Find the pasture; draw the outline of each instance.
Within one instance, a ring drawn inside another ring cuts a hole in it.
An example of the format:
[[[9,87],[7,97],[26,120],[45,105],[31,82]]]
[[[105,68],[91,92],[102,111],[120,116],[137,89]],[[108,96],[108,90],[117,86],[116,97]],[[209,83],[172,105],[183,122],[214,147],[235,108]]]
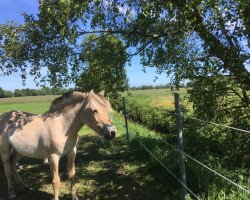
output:
[[[175,187],[179,188],[177,183],[167,174],[163,171],[159,170],[159,166],[151,160],[150,156],[133,141],[129,145],[126,141],[123,116],[119,113],[113,112],[113,120],[118,130],[117,138],[112,141],[106,141],[95,134],[91,129],[84,127],[80,132],[80,137],[76,162],[78,198],[83,199],[126,199],[169,199],[168,196],[173,197],[172,199],[178,198],[180,193]],[[51,177],[49,167],[42,166],[42,161],[28,158],[21,160],[22,168],[19,172],[29,190],[16,198],[22,200],[30,198],[42,200],[43,199],[52,199],[53,189],[51,183]],[[32,97],[18,98],[0,99],[0,114],[12,110],[20,110],[39,114],[44,112],[49,109],[50,103],[57,96],[46,96],[42,97]],[[61,199],[71,199],[69,192],[69,183],[66,176],[66,160],[62,159],[60,163],[60,176],[62,180],[60,191],[61,193]],[[7,186],[5,178],[2,173],[0,176],[0,199],[3,200],[7,198]],[[134,129],[139,132],[154,135],[156,134],[139,125],[131,124]]]
[[[181,199],[181,188],[179,183],[157,162],[143,149],[133,137],[136,137],[142,143],[155,155],[175,174],[179,177],[178,153],[167,147],[163,140],[176,144],[176,138],[173,133],[161,134],[154,132],[139,124],[129,121],[129,129],[131,134],[129,143],[126,139],[124,123],[124,119],[121,113],[114,111],[112,114],[114,124],[117,128],[118,132],[117,138],[111,141],[107,141],[101,138],[90,129],[84,126],[79,133],[80,136],[76,161],[76,175],[78,195],[79,199],[102,200],[100,199],[123,200],[136,200],[140,199],[149,200],[174,200]],[[189,188],[202,199],[212,200],[217,199],[221,200],[228,199],[248,199],[247,195],[242,195],[241,191],[234,188],[205,170],[189,162],[187,165],[187,179]],[[49,167],[42,166],[42,161],[26,158],[21,161],[23,168],[19,169],[19,172],[29,190],[25,193],[20,195],[17,199],[24,200],[32,197],[32,199],[51,199],[53,192]],[[217,141],[210,141],[205,138],[193,138],[189,146],[185,146],[188,151],[218,171],[244,185],[250,184],[249,177],[249,170],[237,168],[228,167],[219,161],[221,155],[210,154],[208,146],[213,144],[213,148],[217,148]],[[13,109],[36,113],[37,114],[42,113],[49,109],[50,103],[57,96],[46,96],[42,97],[30,97],[20,98],[0,99],[0,114]],[[122,94],[129,99],[134,99],[144,106],[162,106],[173,111],[174,105],[173,92],[169,89],[152,89],[154,90],[132,91],[132,96],[125,93]],[[60,196],[62,200],[70,200],[69,187],[69,182],[66,175],[66,160],[62,158],[60,164],[60,173],[61,181]],[[5,177],[0,173],[0,200],[6,199],[7,195],[7,187]],[[180,91],[182,97],[187,93],[184,89]]]
[[[127,92],[122,93],[124,94],[122,95],[129,98],[130,96],[134,98],[138,101],[143,105],[148,104],[159,107],[159,106],[164,107],[168,109],[173,109],[174,107],[174,92],[176,92],[177,91],[171,91],[170,88],[168,89],[155,89],[141,90],[137,90],[131,91],[130,95],[129,96]],[[186,89],[182,88],[178,92],[179,92],[181,96],[183,96],[187,94],[186,91]]]

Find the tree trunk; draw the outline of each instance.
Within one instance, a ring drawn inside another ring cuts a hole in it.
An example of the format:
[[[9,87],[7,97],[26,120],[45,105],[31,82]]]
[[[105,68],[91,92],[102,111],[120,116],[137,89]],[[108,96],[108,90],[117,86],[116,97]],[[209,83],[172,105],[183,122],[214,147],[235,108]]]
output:
[[[209,48],[211,56],[213,56],[219,58],[224,64],[224,69],[229,71],[230,73],[236,77],[238,82],[242,84],[244,88],[249,88],[250,86],[250,74],[244,65],[245,60],[240,56],[240,54],[235,46],[229,46],[231,47],[226,46],[216,37],[209,31],[203,22],[203,19],[195,5],[192,5],[192,8],[186,6],[186,1],[173,0],[172,2],[183,12],[187,12],[187,20],[191,21],[191,26],[193,26],[194,30],[200,37]],[[250,16],[248,16],[249,21],[248,21],[250,25]]]

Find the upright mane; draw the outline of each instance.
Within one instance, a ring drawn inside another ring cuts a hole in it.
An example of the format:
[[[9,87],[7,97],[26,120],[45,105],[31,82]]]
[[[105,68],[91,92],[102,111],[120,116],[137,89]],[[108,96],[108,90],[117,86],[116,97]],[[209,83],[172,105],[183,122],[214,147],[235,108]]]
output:
[[[92,91],[88,93],[84,93],[79,91],[70,91],[53,100],[50,106],[49,112],[50,111],[54,111],[64,106],[73,102],[82,101],[87,98],[90,98],[95,101],[91,101],[94,105],[95,107],[99,107],[103,110],[110,111],[111,109],[110,103],[107,100],[102,93],[96,94]]]
[[[87,93],[85,93],[78,91],[70,91],[64,94],[60,97],[57,98],[53,100],[50,106],[50,109],[48,110],[52,111],[64,106],[67,104],[68,104],[74,101],[79,101],[83,100],[86,96]]]
[[[91,100],[93,100],[95,101],[91,101],[92,106],[93,106],[97,108],[98,106],[101,110],[105,111],[109,111],[111,110],[111,106],[110,104],[104,96],[104,94],[100,94],[99,92],[99,94],[89,93],[90,94],[89,97],[93,99]]]

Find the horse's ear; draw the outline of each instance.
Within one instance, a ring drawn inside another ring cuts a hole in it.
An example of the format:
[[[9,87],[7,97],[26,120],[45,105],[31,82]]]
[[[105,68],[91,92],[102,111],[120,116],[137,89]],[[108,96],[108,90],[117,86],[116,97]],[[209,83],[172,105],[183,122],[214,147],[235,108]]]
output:
[[[93,94],[94,93],[93,89],[88,93]]]
[[[99,91],[99,95],[104,96],[105,95],[105,91],[103,89],[100,93]]]

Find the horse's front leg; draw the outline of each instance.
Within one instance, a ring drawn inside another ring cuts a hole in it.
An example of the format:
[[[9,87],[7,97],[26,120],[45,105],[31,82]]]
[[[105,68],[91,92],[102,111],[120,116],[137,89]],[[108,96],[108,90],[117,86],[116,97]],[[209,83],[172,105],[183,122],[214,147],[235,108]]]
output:
[[[68,173],[71,184],[71,190],[72,200],[78,200],[77,196],[76,195],[75,177],[75,165],[76,149],[76,145],[75,148],[67,155],[68,169]]]
[[[12,174],[11,170],[10,155],[10,148],[8,152],[1,152],[1,156],[3,163],[4,167],[4,171],[7,179],[8,187],[9,198],[11,199],[16,197],[16,195],[12,182]]]
[[[52,177],[52,182],[54,190],[54,200],[59,200],[59,189],[60,185],[59,168],[59,162],[60,156],[55,154],[51,154],[49,157],[49,161]]]

